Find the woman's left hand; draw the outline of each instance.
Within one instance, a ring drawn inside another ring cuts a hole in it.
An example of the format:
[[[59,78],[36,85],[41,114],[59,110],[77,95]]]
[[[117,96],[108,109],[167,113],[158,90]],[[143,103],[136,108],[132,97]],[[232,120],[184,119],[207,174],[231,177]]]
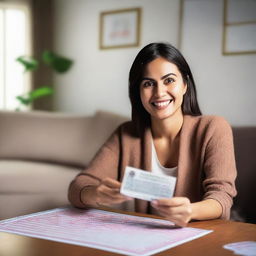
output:
[[[185,227],[192,217],[192,208],[191,203],[189,199],[185,197],[174,197],[172,198],[165,198],[152,201],[151,204],[159,213],[160,215],[173,222],[177,225],[183,227]]]

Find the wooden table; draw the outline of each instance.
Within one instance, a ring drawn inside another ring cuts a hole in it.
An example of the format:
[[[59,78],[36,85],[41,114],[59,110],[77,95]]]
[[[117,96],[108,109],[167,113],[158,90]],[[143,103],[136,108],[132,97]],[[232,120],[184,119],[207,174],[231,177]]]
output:
[[[234,255],[232,251],[227,250],[223,248],[223,245],[234,242],[245,241],[256,241],[256,225],[247,223],[217,220],[193,222],[187,226],[191,227],[214,230],[215,231],[202,237],[154,255],[167,255],[184,256],[188,255],[205,256],[211,256]],[[117,254],[108,252],[85,247],[56,242],[34,238],[0,232],[0,256],[50,256],[52,255],[57,256],[82,256],[119,255]],[[136,215],[149,217],[149,215],[141,214],[133,214]]]

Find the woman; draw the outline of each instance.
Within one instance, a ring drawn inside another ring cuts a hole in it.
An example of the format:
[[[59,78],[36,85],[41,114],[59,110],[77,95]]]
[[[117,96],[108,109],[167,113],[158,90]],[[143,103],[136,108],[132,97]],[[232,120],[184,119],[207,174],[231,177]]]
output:
[[[122,124],[113,134],[98,152],[86,170],[79,174],[71,184],[69,190],[69,200],[75,207],[80,207],[104,205],[109,206],[133,200],[119,193],[126,165],[166,175],[176,176],[177,180],[174,197],[155,200],[150,204],[146,201],[135,199],[135,211],[158,214],[180,226],[185,226],[191,220],[203,220],[219,218],[228,219],[233,198],[236,194],[234,182],[236,175],[236,171],[233,146],[232,131],[229,125],[223,118],[214,116],[202,116],[197,100],[195,86],[192,74],[186,61],[179,51],[171,45],[163,43],[152,43],[143,48],[136,57],[130,71],[129,78],[129,92],[132,109],[132,121]]]

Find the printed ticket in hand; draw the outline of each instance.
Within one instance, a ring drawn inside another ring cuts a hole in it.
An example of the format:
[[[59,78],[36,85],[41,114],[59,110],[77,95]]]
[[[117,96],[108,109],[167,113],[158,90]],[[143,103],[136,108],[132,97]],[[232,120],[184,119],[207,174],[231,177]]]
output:
[[[176,183],[176,177],[166,176],[162,175],[154,174],[153,173],[132,167],[126,166],[125,172],[121,187],[120,193],[130,197],[136,198],[149,201],[156,199],[163,198],[171,198],[173,195]]]

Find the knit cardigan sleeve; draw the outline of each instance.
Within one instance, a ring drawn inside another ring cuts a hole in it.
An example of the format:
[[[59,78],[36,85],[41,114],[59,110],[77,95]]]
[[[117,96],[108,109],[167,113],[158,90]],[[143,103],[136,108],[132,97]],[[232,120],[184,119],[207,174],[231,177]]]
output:
[[[120,127],[118,127],[114,133],[110,137],[103,145],[99,150],[92,160],[88,166],[83,172],[79,173],[71,183],[68,190],[68,198],[71,204],[76,207],[80,208],[84,208],[86,207],[81,200],[81,193],[82,189],[88,186],[94,185],[98,185],[104,177],[109,177],[117,180],[118,175],[118,171],[120,150],[120,135],[119,137],[120,131]]]
[[[230,213],[230,209],[233,202],[233,198],[236,194],[235,183],[234,185],[237,172],[236,169],[234,151],[232,130],[230,126],[224,119],[220,117],[215,117],[211,122],[208,127],[207,134],[208,140],[205,151],[204,168],[205,176],[206,176],[203,182],[203,187],[205,192],[204,199],[215,199],[221,204],[222,208],[222,212],[221,219],[229,219]]]

